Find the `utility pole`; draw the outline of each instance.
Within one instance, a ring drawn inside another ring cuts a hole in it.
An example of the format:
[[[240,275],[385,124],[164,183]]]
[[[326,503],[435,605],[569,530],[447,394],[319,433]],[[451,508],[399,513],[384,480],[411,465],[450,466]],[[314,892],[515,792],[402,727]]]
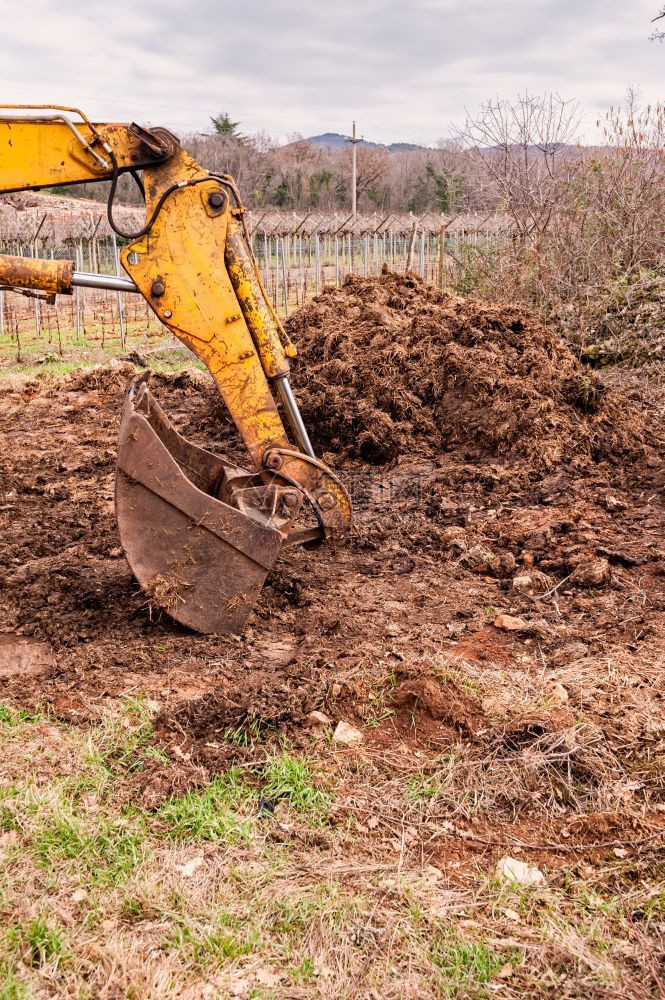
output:
[[[356,137],[356,123],[354,120],[353,124],[352,137],[345,140],[352,144],[352,188],[351,192],[352,198],[352,215],[355,219],[357,212],[357,169],[356,146],[362,139]]]

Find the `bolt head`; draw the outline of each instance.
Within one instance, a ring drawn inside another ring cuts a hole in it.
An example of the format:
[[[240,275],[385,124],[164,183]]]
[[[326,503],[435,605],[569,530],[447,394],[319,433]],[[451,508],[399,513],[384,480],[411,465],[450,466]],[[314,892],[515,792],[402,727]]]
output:
[[[284,503],[288,508],[292,508],[296,506],[298,501],[298,496],[293,492],[288,492],[283,495],[283,499]]]
[[[153,282],[151,290],[151,294],[156,297],[161,297],[165,292],[165,286],[164,281],[160,279],[157,279]]]
[[[273,454],[268,456],[266,463],[267,467],[272,470],[278,470],[282,465],[282,458],[277,454]]]
[[[222,207],[224,203],[225,199],[223,194],[219,191],[215,191],[210,194],[208,199],[209,205],[213,208],[218,209]]]
[[[335,499],[332,493],[326,491],[320,495],[317,502],[319,507],[323,510],[328,510],[332,509],[335,505]]]

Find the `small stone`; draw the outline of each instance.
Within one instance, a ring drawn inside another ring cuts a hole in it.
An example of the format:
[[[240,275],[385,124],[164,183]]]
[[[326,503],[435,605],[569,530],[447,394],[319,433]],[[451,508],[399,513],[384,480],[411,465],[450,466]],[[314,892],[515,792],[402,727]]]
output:
[[[626,509],[626,504],[613,495],[608,494],[605,498],[605,507],[610,512],[618,512]]]
[[[495,617],[493,624],[497,628],[508,631],[519,631],[528,629],[528,625],[523,619],[502,613]]]
[[[579,563],[573,571],[570,578],[571,584],[596,587],[605,584],[610,578],[611,573],[609,562],[604,558],[600,557],[590,559]]]
[[[516,560],[514,556],[511,552],[502,552],[497,561],[497,573],[501,576],[508,576],[516,569]]]
[[[192,877],[196,871],[204,862],[204,856],[197,856],[181,865],[176,865],[176,870],[185,877]]]
[[[306,716],[306,720],[312,725],[317,726],[326,726],[331,725],[332,720],[323,712],[316,710],[311,712]]]
[[[538,868],[529,864],[510,857],[504,857],[497,863],[496,870],[497,877],[505,880],[519,883],[526,886],[537,886],[546,884],[545,876]]]
[[[466,534],[465,528],[458,526],[448,526],[441,531],[441,540],[442,544],[449,547],[458,546],[462,546],[463,547]]]
[[[339,744],[348,746],[360,744],[364,738],[362,732],[344,721],[340,721],[334,731],[333,736],[333,741]]]
[[[530,596],[533,595],[534,587],[532,577],[528,574],[523,574],[514,577],[512,583],[513,589],[519,592]]]
[[[72,893],[71,898],[73,902],[78,903],[82,902],[88,897],[88,893],[84,888],[79,888]]]
[[[549,700],[559,705],[563,705],[567,703],[569,699],[568,691],[561,683],[554,683],[549,686],[547,693]]]

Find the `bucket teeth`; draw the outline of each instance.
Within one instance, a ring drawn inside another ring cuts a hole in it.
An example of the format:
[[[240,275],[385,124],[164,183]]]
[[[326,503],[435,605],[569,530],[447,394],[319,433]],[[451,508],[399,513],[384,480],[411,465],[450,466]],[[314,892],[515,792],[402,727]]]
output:
[[[285,491],[190,443],[176,432],[144,383],[136,381],[129,390],[122,418],[118,451],[115,502],[120,539],[131,570],[150,601],[180,623],[202,633],[241,632],[296,515],[301,499],[285,501],[280,492],[295,493],[287,487]]]

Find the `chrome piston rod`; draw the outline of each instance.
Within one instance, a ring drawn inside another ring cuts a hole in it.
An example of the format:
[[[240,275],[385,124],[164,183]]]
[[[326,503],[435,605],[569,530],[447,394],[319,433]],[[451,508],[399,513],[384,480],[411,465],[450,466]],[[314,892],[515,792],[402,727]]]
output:
[[[107,289],[115,291],[134,292],[138,292],[138,287],[131,278],[120,276],[106,275],[84,272],[75,270],[72,274],[72,286]]]
[[[312,458],[316,457],[289,382],[285,375],[275,378],[273,383],[277,390],[281,402],[286,413],[289,424],[301,451]]]

